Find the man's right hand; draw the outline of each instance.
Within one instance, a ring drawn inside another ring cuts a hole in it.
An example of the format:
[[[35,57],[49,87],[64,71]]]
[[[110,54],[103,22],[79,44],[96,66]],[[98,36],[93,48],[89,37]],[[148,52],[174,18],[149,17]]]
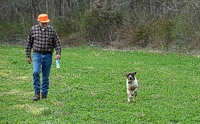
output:
[[[31,58],[27,58],[26,60],[30,65],[32,61]]]

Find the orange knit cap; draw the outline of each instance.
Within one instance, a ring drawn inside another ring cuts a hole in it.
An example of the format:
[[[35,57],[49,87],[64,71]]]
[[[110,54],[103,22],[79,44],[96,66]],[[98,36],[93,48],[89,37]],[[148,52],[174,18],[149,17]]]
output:
[[[39,15],[37,20],[44,23],[50,22],[50,21],[47,14],[41,14]]]

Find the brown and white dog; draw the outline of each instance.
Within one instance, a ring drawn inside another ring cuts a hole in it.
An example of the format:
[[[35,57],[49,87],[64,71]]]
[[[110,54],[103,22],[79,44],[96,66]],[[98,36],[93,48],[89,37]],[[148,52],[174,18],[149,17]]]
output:
[[[134,95],[134,97],[133,101],[137,100],[136,99],[138,87],[138,82],[135,76],[136,74],[136,72],[129,72],[131,73],[126,73],[126,79],[127,77],[126,82],[127,94],[128,98],[128,102],[130,102],[130,100]]]

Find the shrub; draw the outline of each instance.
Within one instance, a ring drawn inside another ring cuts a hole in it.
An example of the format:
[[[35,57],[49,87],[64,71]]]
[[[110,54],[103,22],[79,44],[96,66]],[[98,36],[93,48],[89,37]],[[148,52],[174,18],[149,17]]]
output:
[[[106,42],[115,40],[114,34],[119,26],[123,24],[122,23],[123,18],[122,13],[115,12],[111,11],[102,11],[97,8],[92,8],[88,10],[87,10],[84,15],[84,19],[82,25],[83,34],[84,34],[87,41],[98,42]]]
[[[56,30],[60,37],[64,37],[69,35],[80,30],[79,26],[77,21],[73,19],[65,17],[59,17],[55,19],[53,23],[54,26]]]
[[[199,30],[198,23],[195,23],[196,21],[191,20],[191,15],[187,14],[177,15],[174,21],[174,27],[172,31],[172,37],[174,41],[174,44],[179,52],[186,52],[195,51],[199,49]]]
[[[162,49],[163,53],[164,51],[168,52],[170,45],[170,44],[172,41],[171,31],[173,27],[173,24],[169,19],[161,18],[156,20],[151,24],[151,46],[154,47],[158,48],[158,47]]]
[[[30,24],[26,21],[25,20],[21,20],[21,22],[20,23],[15,21],[5,21],[1,24],[3,25],[0,25],[0,38],[3,38],[3,40],[6,39],[6,42],[19,42],[26,37],[27,37],[27,35],[29,31]]]

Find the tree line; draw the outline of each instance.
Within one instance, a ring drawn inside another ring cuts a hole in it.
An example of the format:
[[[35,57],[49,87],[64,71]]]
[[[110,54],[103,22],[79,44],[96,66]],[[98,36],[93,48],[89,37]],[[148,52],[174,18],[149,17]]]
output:
[[[200,38],[200,28],[199,24],[200,20],[200,16],[199,12],[200,8],[200,0],[13,0],[0,0],[0,42],[3,43],[7,42],[24,43],[31,26],[37,24],[37,16],[41,13],[47,13],[51,21],[50,23],[55,27],[61,39],[63,46],[76,46],[85,44],[90,45],[95,45],[103,47],[112,47],[120,49],[128,48],[132,49],[137,48],[141,49],[148,48],[156,50],[161,50],[164,52],[172,51],[173,52],[181,52],[194,53],[199,52],[200,44],[199,42]]]

